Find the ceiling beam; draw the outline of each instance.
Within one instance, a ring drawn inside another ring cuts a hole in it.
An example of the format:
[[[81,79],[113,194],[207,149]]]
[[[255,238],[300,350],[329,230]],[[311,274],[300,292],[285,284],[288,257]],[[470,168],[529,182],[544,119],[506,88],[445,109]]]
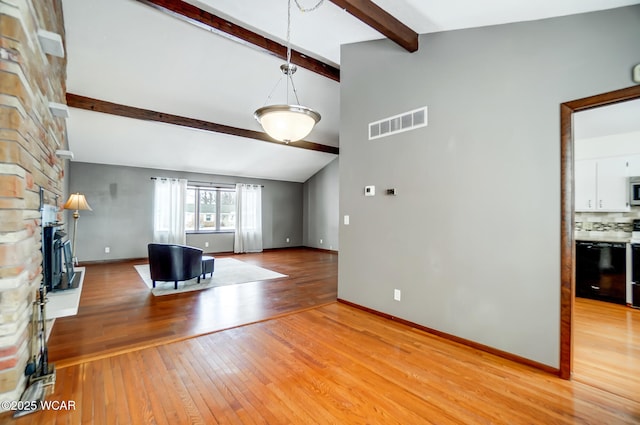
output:
[[[66,93],[67,106],[92,111],[136,119],[166,123],[191,128],[264,141],[281,145],[328,153],[338,155],[339,153],[339,148],[335,147],[302,140],[285,144],[272,138],[265,133],[252,130],[238,128],[196,119],[163,113],[151,110],[143,109],[96,99],[82,96],[70,93]]]
[[[414,52],[418,50],[418,34],[371,1],[372,0],[329,0],[334,4],[343,9],[399,45],[410,52]]]
[[[270,53],[281,59],[286,60],[287,47],[279,43],[204,10],[180,0],[137,0],[138,2],[146,4],[179,19],[238,42]],[[291,62],[301,67],[338,82],[340,81],[340,69],[292,49],[291,54]]]

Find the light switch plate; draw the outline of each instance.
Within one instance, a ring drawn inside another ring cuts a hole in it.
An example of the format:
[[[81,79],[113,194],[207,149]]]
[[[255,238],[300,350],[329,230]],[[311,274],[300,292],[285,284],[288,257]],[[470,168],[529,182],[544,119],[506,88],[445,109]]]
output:
[[[365,196],[375,196],[375,186],[365,186],[364,192],[365,194]]]
[[[640,64],[637,64],[633,69],[633,81],[637,83],[640,83]]]

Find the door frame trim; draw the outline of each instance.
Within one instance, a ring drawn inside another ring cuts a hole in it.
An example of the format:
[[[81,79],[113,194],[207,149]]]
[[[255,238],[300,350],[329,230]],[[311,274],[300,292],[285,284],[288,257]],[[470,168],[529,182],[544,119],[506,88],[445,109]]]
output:
[[[561,157],[561,233],[560,238],[561,250],[560,342],[560,361],[559,376],[564,379],[570,379],[572,371],[573,351],[573,334],[572,329],[574,308],[575,288],[574,205],[574,154],[573,131],[573,113],[640,98],[640,85],[639,85],[596,95],[563,103],[560,105]]]

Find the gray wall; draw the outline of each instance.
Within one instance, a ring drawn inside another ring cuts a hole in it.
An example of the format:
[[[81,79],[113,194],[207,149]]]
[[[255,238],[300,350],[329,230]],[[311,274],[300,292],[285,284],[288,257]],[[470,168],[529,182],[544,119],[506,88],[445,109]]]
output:
[[[302,234],[303,184],[297,183],[150,169],[76,162],[71,162],[69,172],[69,191],[84,193],[93,211],[81,211],[78,224],[77,247],[76,254],[80,261],[108,260],[147,257],[147,243],[152,242],[153,230],[153,182],[150,177],[172,177],[219,183],[254,183],[263,185],[263,248],[274,248],[302,245]],[[233,251],[233,233],[228,233],[187,235],[187,244],[202,248],[206,252],[224,252]],[[68,219],[70,235],[72,231],[73,220],[69,214]],[[108,255],[103,250],[108,246],[112,250]],[[205,242],[209,242],[209,247],[205,247]],[[287,236],[291,242],[286,243]]]
[[[639,61],[640,6],[547,20],[421,35],[419,52],[409,54],[387,40],[343,46],[341,54],[340,215],[350,215],[351,225],[340,224],[339,297],[425,326],[518,355],[554,367],[559,367],[560,283],[560,103],[632,85],[630,68]],[[429,127],[371,141],[367,140],[367,123],[423,106],[429,106]],[[375,184],[378,192],[395,186],[398,196],[363,197],[363,186]],[[402,301],[393,301],[393,288],[402,290]]]
[[[338,207],[339,199],[339,159],[338,157],[304,183],[303,196],[303,242],[305,246],[338,251],[339,211]]]

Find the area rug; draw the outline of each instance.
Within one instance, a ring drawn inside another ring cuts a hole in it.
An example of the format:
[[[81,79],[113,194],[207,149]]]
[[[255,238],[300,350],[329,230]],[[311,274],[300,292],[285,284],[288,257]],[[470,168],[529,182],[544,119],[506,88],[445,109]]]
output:
[[[182,281],[178,282],[178,290],[174,289],[174,281],[166,282],[156,281],[156,288],[153,288],[148,264],[134,266],[139,275],[155,296],[159,296],[206,289],[211,287],[222,286],[287,277],[287,275],[282,274],[263,268],[256,266],[231,258],[216,258],[215,261],[213,277],[210,273],[198,283],[196,278],[186,281]]]

